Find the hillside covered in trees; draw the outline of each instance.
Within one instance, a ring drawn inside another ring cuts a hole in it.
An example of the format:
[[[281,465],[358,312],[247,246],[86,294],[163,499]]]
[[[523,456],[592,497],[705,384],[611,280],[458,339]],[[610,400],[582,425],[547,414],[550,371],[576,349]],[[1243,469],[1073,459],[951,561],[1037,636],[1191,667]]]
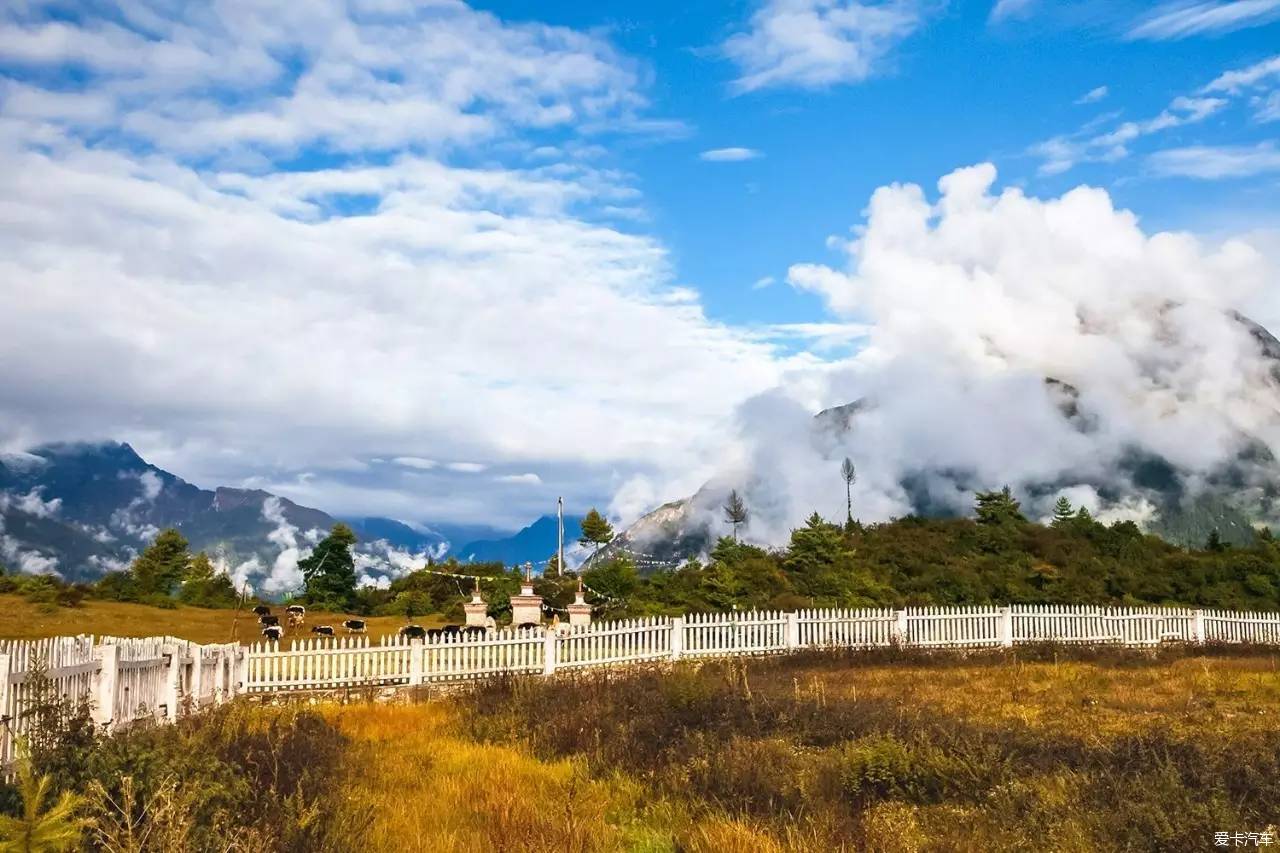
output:
[[[978,494],[974,517],[945,519],[910,517],[877,524],[833,523],[815,514],[792,533],[786,547],[768,550],[727,536],[720,539],[707,558],[644,574],[629,557],[601,549],[581,575],[598,618],[757,608],[786,610],[810,607],[861,607],[991,603],[1166,604],[1235,609],[1280,610],[1280,544],[1263,528],[1249,546],[1231,546],[1212,533],[1201,548],[1186,549],[1144,532],[1130,521],[1105,525],[1062,501],[1051,524],[1029,522],[1007,490]],[[509,616],[509,597],[517,592],[522,572],[497,562],[429,564],[392,581],[388,588],[357,587],[350,554],[357,537],[340,523],[301,565],[307,580],[296,599],[335,611],[414,618],[436,613],[460,621],[463,605],[478,582],[494,617]],[[9,574],[0,579],[0,589],[27,593],[51,604],[73,605],[85,596],[159,604],[174,601],[217,607],[236,606],[237,596],[225,576],[216,575],[203,554],[190,555],[182,537],[168,530],[124,572],[111,574],[95,585],[68,586],[50,578]],[[537,578],[534,586],[554,613],[572,601],[579,581],[576,572]],[[583,541],[600,549],[614,535],[594,511],[584,526]]]

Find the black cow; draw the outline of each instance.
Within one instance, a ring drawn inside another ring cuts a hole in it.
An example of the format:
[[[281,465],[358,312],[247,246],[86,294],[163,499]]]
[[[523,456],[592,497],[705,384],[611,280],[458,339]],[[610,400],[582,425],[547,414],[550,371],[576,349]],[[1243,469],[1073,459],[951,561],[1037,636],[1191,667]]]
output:
[[[461,630],[461,626],[454,624],[442,626],[442,633],[447,636],[458,635]]]
[[[539,627],[538,623],[526,622],[527,623],[522,623],[515,627],[519,630],[532,629],[536,629]]]
[[[462,631],[463,636],[470,639],[474,639],[484,637],[487,633],[485,628],[478,626],[465,626]]]
[[[253,614],[260,616],[265,616],[271,613],[270,607],[263,605],[258,605],[253,608]]]
[[[409,639],[424,639],[427,634],[426,630],[421,626],[415,625],[409,625],[399,629],[399,635],[404,638]]]
[[[443,633],[440,628],[433,628],[426,631],[426,638],[430,640],[438,640],[442,637]]]
[[[334,636],[334,629],[330,626],[314,626],[310,629],[311,633],[330,637]]]
[[[259,618],[260,625],[265,627],[270,626],[279,626],[279,619],[277,616],[269,615],[261,615]]]
[[[300,605],[291,605],[286,608],[286,613],[293,615],[305,615],[306,610],[304,606]]]
[[[263,628],[262,632],[262,636],[272,641],[278,641],[282,638],[283,630],[279,625],[274,625]]]
[[[343,622],[341,626],[346,629],[348,633],[365,633],[367,629],[365,620],[351,619]]]

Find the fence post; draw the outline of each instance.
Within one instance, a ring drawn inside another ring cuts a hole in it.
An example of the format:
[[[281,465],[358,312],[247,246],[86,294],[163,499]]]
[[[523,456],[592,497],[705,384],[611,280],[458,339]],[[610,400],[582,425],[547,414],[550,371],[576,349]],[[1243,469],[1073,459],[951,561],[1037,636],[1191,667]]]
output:
[[[1203,645],[1206,641],[1204,614],[1203,609],[1195,609],[1193,613],[1193,639],[1196,644]]]
[[[550,675],[554,674],[556,668],[558,653],[558,639],[555,632],[544,628],[544,675]]]
[[[0,717],[5,717],[8,713],[9,699],[10,654],[0,654]],[[10,755],[4,748],[6,744],[0,744],[0,762],[7,761]],[[0,737],[11,738],[11,730],[7,724],[11,721],[5,719],[4,730]]]
[[[113,722],[119,667],[119,646],[112,644],[94,646],[93,655],[98,662],[98,668],[93,677],[92,693],[93,707],[92,715],[94,722],[100,726],[106,726]]]
[[[895,613],[895,621],[893,629],[893,642],[900,646],[905,646],[908,642],[908,614],[906,610],[897,610]]]
[[[785,613],[786,620],[785,629],[785,645],[788,650],[793,650],[800,647],[800,637],[799,614],[794,611]]]
[[[250,656],[251,646],[238,646],[232,662],[233,671],[232,696],[248,692],[250,673]]]
[[[423,683],[424,661],[424,649],[425,645],[423,640],[419,638],[410,639],[410,663],[409,686],[416,686]]]
[[[167,655],[167,666],[165,691],[166,717],[171,722],[176,721],[178,716],[178,706],[181,690],[181,669],[183,665],[183,659],[179,646],[168,644],[162,647],[162,653]]]
[[[1012,647],[1014,643],[1013,618],[1012,610],[1011,606],[1007,605],[999,608],[1000,620],[1000,642],[1003,647]]]
[[[203,697],[203,660],[204,648],[200,645],[192,646],[194,660],[190,682],[190,691],[194,710],[199,710]]]
[[[669,646],[670,648],[670,659],[674,661],[678,660],[681,656],[683,652],[684,630],[684,619],[681,615],[670,619],[670,627],[671,633]]]

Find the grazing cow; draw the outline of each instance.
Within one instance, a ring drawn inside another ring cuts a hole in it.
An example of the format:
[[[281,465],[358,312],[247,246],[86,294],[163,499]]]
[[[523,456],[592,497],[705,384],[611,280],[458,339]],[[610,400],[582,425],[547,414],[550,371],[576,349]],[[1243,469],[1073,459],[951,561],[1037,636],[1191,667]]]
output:
[[[258,616],[263,616],[270,615],[271,611],[270,607],[263,605],[258,605],[253,608],[253,613]]]
[[[418,625],[408,625],[399,629],[399,635],[404,638],[409,639],[425,639],[427,632],[423,627]]]
[[[314,626],[310,629],[311,633],[330,637],[334,636],[334,629],[330,626]]]
[[[283,634],[283,629],[278,625],[273,625],[262,628],[262,636],[272,641],[278,642],[281,638]]]
[[[261,625],[265,627],[270,626],[279,626],[279,619],[277,616],[269,615],[263,615],[259,617],[260,626]]]
[[[306,611],[305,606],[294,604],[295,605],[290,605],[286,608],[286,612],[290,614],[295,614],[301,616],[305,616]]]
[[[354,619],[350,619],[342,622],[342,627],[349,633],[365,633],[367,629],[366,621],[362,620]]]
[[[536,629],[539,627],[538,623],[528,622],[524,622],[515,627],[519,630],[532,629]]]
[[[450,624],[442,627],[442,633],[447,636],[460,634],[461,626],[454,624]]]
[[[487,632],[485,628],[478,626],[468,626],[463,628],[462,632],[463,636],[469,639],[474,639],[484,637]]]
[[[426,631],[426,638],[432,640],[438,640],[442,637],[443,633],[440,628],[433,628]]]

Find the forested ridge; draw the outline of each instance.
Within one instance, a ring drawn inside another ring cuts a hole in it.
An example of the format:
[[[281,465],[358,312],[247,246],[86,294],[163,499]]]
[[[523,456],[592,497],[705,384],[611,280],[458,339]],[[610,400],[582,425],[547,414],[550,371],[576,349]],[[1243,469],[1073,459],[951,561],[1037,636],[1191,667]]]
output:
[[[1027,520],[1008,490],[977,494],[974,517],[938,519],[913,516],[869,525],[850,518],[839,524],[813,514],[781,548],[766,548],[729,535],[721,538],[706,557],[645,574],[628,555],[601,550],[614,536],[611,526],[594,509],[583,524],[583,541],[601,556],[588,560],[582,573],[586,597],[600,618],[759,608],[787,610],[810,607],[894,607],[935,604],[1163,604],[1249,610],[1280,610],[1280,545],[1264,527],[1248,546],[1231,546],[1212,533],[1201,548],[1182,548],[1143,531],[1130,520],[1104,524],[1062,500],[1050,524]],[[415,617],[437,614],[461,620],[461,606],[478,583],[494,617],[509,616],[509,597],[518,591],[522,570],[495,562],[463,563],[453,560],[430,564],[393,580],[387,588],[358,587],[350,553],[356,535],[341,523],[300,564],[306,580],[293,598],[337,612]],[[228,578],[215,573],[204,554],[191,555],[177,531],[164,531],[127,571],[110,574],[94,585],[67,585],[54,578],[6,574],[0,581],[0,591],[17,591],[49,604],[73,606],[86,596],[167,606],[175,601],[215,607],[235,607],[239,596]],[[533,584],[553,613],[572,603],[579,581],[577,572],[556,573],[555,561]],[[749,510],[731,503],[726,527],[740,526]]]

